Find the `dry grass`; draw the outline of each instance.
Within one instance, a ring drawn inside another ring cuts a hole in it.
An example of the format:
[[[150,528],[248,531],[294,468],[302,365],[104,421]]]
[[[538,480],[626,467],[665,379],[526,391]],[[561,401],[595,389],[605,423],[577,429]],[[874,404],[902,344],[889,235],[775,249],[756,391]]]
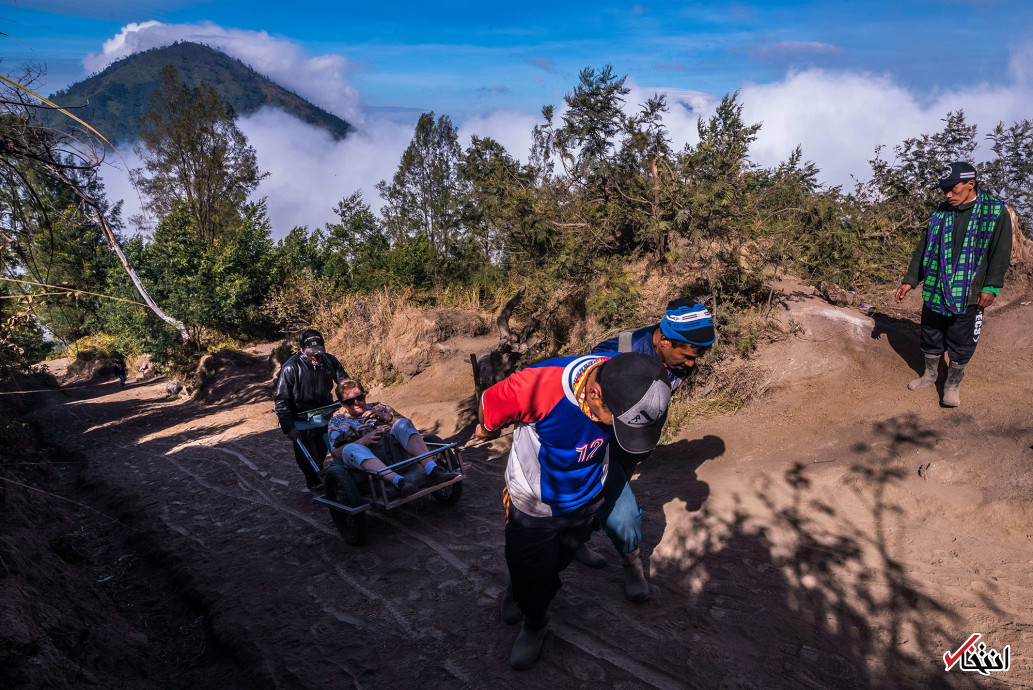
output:
[[[738,399],[721,390],[711,394],[695,396],[687,395],[676,395],[670,404],[667,423],[660,440],[660,445],[671,443],[679,431],[687,425],[697,420],[736,412],[746,404],[745,400]]]
[[[675,394],[669,407],[668,420],[661,443],[668,443],[675,437],[680,429],[696,420],[736,412],[765,391],[764,374],[755,364],[736,356],[724,358],[720,357],[697,360],[698,370],[687,385],[683,385]]]
[[[339,357],[348,373],[368,385],[389,384],[417,373],[429,364],[433,346],[452,337],[480,335],[488,332],[489,317],[477,307],[476,291],[450,290],[431,296],[409,288],[387,289],[366,295],[339,295],[322,281],[311,277],[299,277],[270,294],[265,311],[287,327],[289,339],[304,328],[316,328],[325,335],[328,351]]]

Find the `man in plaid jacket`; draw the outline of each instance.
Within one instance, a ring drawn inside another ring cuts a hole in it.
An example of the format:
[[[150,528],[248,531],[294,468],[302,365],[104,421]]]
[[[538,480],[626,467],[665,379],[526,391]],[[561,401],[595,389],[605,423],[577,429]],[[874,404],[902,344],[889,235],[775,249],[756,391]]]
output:
[[[960,385],[968,362],[975,350],[982,328],[983,310],[993,302],[1003,284],[1010,258],[1012,233],[1011,220],[1004,203],[977,186],[975,167],[965,162],[955,162],[945,168],[936,186],[944,191],[946,199],[932,215],[925,236],[917,246],[907,273],[895,294],[896,302],[902,301],[911,289],[922,285],[924,302],[921,319],[921,349],[925,356],[925,373],[908,384],[909,390],[920,390],[936,382],[941,355],[946,351],[950,360],[942,398],[943,406],[956,407],[960,404]]]

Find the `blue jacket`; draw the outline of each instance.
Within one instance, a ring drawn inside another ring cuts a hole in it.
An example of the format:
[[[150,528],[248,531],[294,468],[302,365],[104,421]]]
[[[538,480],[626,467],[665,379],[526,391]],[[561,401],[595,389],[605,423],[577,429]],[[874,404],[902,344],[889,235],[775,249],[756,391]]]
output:
[[[659,360],[660,359],[653,345],[653,332],[659,328],[659,324],[638,329],[633,332],[631,351],[649,355]],[[619,335],[596,345],[592,350],[592,354],[614,355],[618,353],[618,343]],[[672,392],[685,380],[667,369],[667,372]]]

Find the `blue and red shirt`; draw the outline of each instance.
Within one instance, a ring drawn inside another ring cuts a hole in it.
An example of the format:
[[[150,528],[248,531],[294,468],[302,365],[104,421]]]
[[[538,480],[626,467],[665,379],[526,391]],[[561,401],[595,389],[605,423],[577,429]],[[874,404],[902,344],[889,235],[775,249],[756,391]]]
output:
[[[506,474],[507,488],[512,505],[524,513],[538,518],[571,513],[587,505],[601,492],[608,465],[608,445],[613,428],[593,421],[579,406],[575,390],[588,368],[609,358],[603,356],[587,356],[553,358],[519,371],[483,392],[484,426],[491,431],[516,422]]]

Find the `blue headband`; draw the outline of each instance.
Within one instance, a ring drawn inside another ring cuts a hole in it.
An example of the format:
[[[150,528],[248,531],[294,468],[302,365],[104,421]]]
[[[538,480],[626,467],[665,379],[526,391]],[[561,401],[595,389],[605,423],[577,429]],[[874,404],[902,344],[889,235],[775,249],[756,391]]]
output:
[[[683,341],[695,346],[704,347],[712,345],[716,340],[716,335],[713,317],[709,311],[701,304],[697,303],[691,306],[680,306],[675,309],[669,309],[660,323],[661,332],[669,339]]]

